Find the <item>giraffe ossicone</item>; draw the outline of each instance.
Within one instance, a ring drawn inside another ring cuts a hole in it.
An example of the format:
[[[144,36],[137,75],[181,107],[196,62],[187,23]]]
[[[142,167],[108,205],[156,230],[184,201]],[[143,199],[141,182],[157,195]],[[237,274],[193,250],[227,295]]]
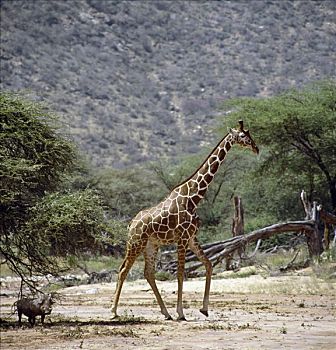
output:
[[[244,130],[243,121],[239,121],[239,129],[230,129],[229,133],[221,140],[201,165],[188,179],[176,186],[166,198],[154,207],[140,211],[131,222],[129,226],[129,237],[126,249],[126,254],[119,271],[112,311],[112,318],[117,317],[117,308],[123,284],[131,267],[138,256],[143,252],[145,260],[144,275],[153,291],[161,310],[166,319],[172,319],[161,297],[155,281],[155,260],[160,246],[175,243],[177,244],[178,263],[177,278],[178,282],[177,305],[178,320],[185,320],[182,304],[182,293],[186,250],[190,248],[205,266],[206,274],[205,289],[203,299],[203,305],[200,311],[208,317],[209,296],[212,271],[212,264],[203,251],[196,237],[200,224],[196,210],[199,203],[204,196],[218,169],[225,159],[226,155],[233,145],[237,144],[250,149],[257,155],[259,151],[248,130]]]

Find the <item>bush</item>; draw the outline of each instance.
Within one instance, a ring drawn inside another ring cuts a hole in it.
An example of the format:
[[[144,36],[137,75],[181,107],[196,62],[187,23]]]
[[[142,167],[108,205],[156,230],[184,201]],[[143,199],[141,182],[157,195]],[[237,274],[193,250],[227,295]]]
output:
[[[55,192],[67,178],[71,172],[77,168],[77,154],[74,145],[58,132],[58,118],[43,104],[28,100],[18,94],[0,93],[0,231],[1,235],[0,248],[2,263],[6,263],[8,267],[28,283],[27,276],[52,274],[56,275],[68,267],[61,264],[57,257],[98,248],[98,241],[109,228],[104,224],[104,213],[97,194],[89,190],[68,191],[63,193]]]

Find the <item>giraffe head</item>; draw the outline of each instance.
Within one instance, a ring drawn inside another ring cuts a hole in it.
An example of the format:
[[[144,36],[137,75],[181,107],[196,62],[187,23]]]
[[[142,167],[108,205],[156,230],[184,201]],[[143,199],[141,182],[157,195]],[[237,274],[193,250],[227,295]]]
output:
[[[244,130],[243,122],[241,119],[239,122],[239,128],[237,129],[230,129],[230,132],[233,137],[234,143],[236,143],[244,147],[250,148],[254,153],[258,154],[259,150],[254,141],[250,135],[249,130]]]

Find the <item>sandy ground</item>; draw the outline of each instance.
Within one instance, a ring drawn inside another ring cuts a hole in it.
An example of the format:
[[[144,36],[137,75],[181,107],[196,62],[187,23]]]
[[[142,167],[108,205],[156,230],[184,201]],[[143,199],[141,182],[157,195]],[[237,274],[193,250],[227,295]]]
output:
[[[186,349],[336,349],[336,280],[327,283],[314,277],[307,276],[301,272],[289,276],[267,277],[256,275],[244,278],[214,278],[211,288],[210,313],[208,319],[197,310],[201,307],[204,285],[204,279],[193,279],[184,282],[184,304],[187,321],[166,321],[160,313],[153,294],[145,280],[126,282],[122,292],[119,309],[120,320],[111,320],[110,307],[115,287],[114,283],[83,285],[65,288],[59,291],[61,297],[54,307],[52,314],[46,317],[46,321],[43,327],[39,323],[31,329],[25,319],[22,327],[17,326],[15,315],[10,316],[10,308],[16,299],[10,285],[3,284],[1,290],[1,317],[3,321],[1,328],[1,350],[10,349],[143,349],[171,350]],[[174,281],[158,282],[158,286],[172,316],[177,317],[175,312],[177,283]]]

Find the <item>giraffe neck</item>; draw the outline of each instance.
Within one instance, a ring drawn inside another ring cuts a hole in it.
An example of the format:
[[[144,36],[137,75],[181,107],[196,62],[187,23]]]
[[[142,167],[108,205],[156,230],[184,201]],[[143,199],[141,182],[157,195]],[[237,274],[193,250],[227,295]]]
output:
[[[198,204],[204,196],[208,188],[220,166],[223,162],[234,141],[233,136],[229,133],[222,139],[198,169],[185,181],[179,185],[174,188],[173,192],[178,192],[181,197],[188,198],[188,210],[193,211],[195,210]]]

